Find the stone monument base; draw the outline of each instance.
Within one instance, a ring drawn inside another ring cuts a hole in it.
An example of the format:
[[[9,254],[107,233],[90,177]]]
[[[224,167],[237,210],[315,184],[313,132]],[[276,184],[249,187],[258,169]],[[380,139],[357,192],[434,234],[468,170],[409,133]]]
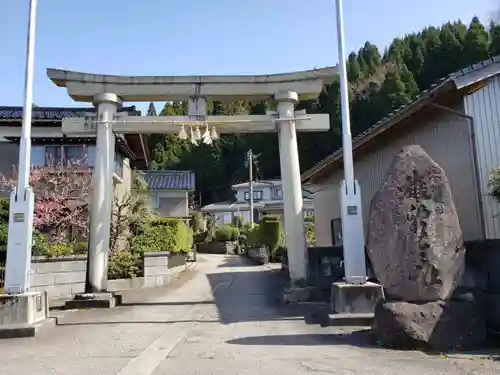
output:
[[[70,300],[65,302],[65,309],[77,309],[100,308],[112,308],[117,305],[121,304],[121,295],[116,295],[113,293],[104,292],[100,293],[85,293],[76,295]]]
[[[34,337],[39,326],[48,316],[48,299],[46,293],[34,292],[30,292],[16,295],[10,295],[0,294],[0,338]]]
[[[363,284],[350,284],[343,282],[336,282],[332,284],[330,301],[331,305],[331,312],[339,314],[373,314],[378,301],[384,298],[384,291],[382,285],[371,282],[367,282]]]
[[[445,352],[451,350],[479,349],[487,339],[487,331],[482,302],[477,300],[472,295],[468,298],[452,299],[453,300],[414,303],[399,301],[381,301],[377,304],[372,329],[372,333],[377,341],[383,345],[397,349],[424,349]]]

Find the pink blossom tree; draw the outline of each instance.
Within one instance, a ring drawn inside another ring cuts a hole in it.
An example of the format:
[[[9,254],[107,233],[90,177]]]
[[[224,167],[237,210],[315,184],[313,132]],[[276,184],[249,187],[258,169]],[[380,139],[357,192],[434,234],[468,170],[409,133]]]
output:
[[[92,173],[91,169],[78,163],[73,163],[69,165],[58,165],[43,167],[32,167],[30,175],[30,185],[34,191],[35,197],[34,220],[34,228],[44,233],[50,233],[52,241],[60,241],[72,233],[76,233],[80,236],[87,238],[89,221],[88,208]],[[18,178],[18,170],[16,166],[11,176],[0,176],[0,188],[5,191],[11,191],[16,186]]]

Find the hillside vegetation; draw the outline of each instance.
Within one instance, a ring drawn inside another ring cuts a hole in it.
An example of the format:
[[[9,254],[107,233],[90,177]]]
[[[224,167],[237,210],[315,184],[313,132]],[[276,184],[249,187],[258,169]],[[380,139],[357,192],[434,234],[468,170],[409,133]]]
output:
[[[394,110],[410,102],[422,91],[443,77],[462,68],[500,54],[500,25],[493,23],[486,27],[476,17],[467,25],[459,21],[447,23],[439,27],[427,27],[419,32],[395,38],[388,48],[382,52],[374,45],[367,41],[357,52],[352,52],[348,57],[347,68],[351,91],[351,123],[353,136],[365,130]],[[247,180],[247,172],[244,162],[245,153],[251,148],[259,157],[257,163],[257,178],[279,178],[280,170],[277,134],[228,135],[223,137],[211,146],[194,146],[171,135],[155,135],[150,138],[150,145],[153,149],[154,167],[160,169],[188,169],[196,172],[198,196],[202,197],[203,204],[231,198],[230,184]],[[341,129],[339,81],[326,87],[317,100],[301,101],[296,109],[306,109],[308,113],[330,113],[331,128],[328,132],[299,134],[299,151],[302,172],[341,147]],[[251,103],[238,101],[227,105],[218,102],[210,103],[208,112],[215,115],[228,114],[264,114],[267,109],[273,109],[274,103],[270,102]],[[186,103],[174,103],[165,104],[161,115],[187,115]]]

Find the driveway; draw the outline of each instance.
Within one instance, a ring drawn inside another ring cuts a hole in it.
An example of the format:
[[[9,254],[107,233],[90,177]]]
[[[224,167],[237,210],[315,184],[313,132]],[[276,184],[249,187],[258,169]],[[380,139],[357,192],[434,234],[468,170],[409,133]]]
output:
[[[391,375],[412,374],[500,374],[500,363],[484,356],[429,356],[419,352],[400,352],[371,347],[366,340],[366,333],[350,328],[324,328],[304,323],[303,308],[296,306],[283,306],[277,298],[284,283],[275,272],[264,266],[255,266],[236,256],[199,255],[199,265],[167,288],[124,294],[124,305],[111,310],[86,310],[64,313],[56,327],[43,330],[36,338],[0,340],[1,366],[0,375],[46,374],[57,375],[150,375],[219,374],[223,375],[264,374],[276,375],[325,374]]]

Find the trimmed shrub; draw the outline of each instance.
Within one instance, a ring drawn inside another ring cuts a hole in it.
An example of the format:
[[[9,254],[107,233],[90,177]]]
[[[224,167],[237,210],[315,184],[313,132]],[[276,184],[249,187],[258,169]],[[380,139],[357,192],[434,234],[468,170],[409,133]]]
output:
[[[231,241],[232,236],[232,232],[231,228],[227,226],[223,226],[216,229],[214,235],[214,240],[219,241]]]
[[[248,229],[246,232],[246,241],[248,246],[252,248],[256,248],[262,246],[263,244],[261,240],[259,225],[255,225],[253,229]]]
[[[229,225],[225,225],[225,226],[217,228],[215,231],[214,235],[214,239],[217,241],[237,241],[240,234],[240,232],[238,228]]]
[[[59,243],[54,244],[46,244],[39,248],[36,255],[41,256],[48,258],[55,258],[67,256],[73,254],[73,247],[69,244]]]
[[[119,251],[110,253],[109,257],[108,266],[108,279],[125,279],[132,278],[136,277],[139,271],[140,267],[140,259],[137,254],[133,254],[127,251]]]
[[[205,222],[204,221],[204,217],[202,213],[197,211],[195,211],[190,214],[190,225],[195,235],[200,233],[204,231],[204,226]]]
[[[193,234],[192,229],[187,226],[183,220],[171,218],[162,218],[158,219],[154,219],[151,223],[151,227],[145,232],[134,239],[133,244],[133,253],[142,254],[145,252],[155,252],[168,251],[176,253],[181,252],[187,252],[191,251],[193,244]]]
[[[73,245],[73,254],[86,255],[88,252],[88,243],[83,241],[79,241],[81,242],[75,242]]]
[[[278,248],[282,240],[283,230],[281,221],[277,217],[271,216],[263,217],[259,226],[260,237],[263,244],[268,250],[272,259],[275,252]]]
[[[234,216],[232,219],[232,225],[237,228],[242,228],[243,226],[243,218],[240,216]]]

